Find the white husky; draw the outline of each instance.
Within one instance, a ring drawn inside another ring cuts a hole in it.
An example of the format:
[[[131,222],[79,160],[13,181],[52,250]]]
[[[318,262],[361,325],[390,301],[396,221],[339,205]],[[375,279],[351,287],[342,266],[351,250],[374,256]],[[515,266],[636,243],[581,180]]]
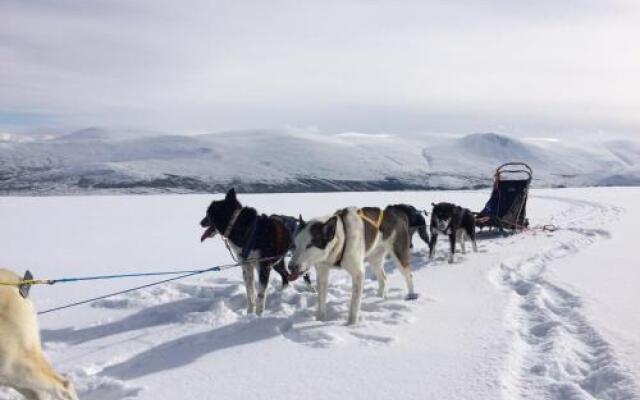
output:
[[[386,255],[390,254],[397,263],[405,278],[408,291],[407,300],[417,299],[413,284],[413,275],[409,264],[410,252],[409,224],[405,213],[389,205],[384,211],[378,208],[349,208],[341,210],[329,218],[312,220],[308,224],[301,220],[299,231],[295,238],[295,248],[289,265],[292,279],[308,271],[313,264],[317,271],[317,289],[319,297],[316,319],[323,321],[326,317],[326,306],[329,270],[333,267],[340,267],[352,276],[352,296],[348,320],[348,324],[357,323],[363,289],[365,269],[364,262],[368,261],[377,277],[379,285],[378,295],[384,297],[385,291],[386,277],[383,264]]]
[[[29,400],[59,399],[70,400],[77,400],[78,398],[72,383],[55,372],[42,353],[39,331],[35,310],[31,301],[21,296],[17,286],[4,286],[0,287],[0,385],[12,387]],[[22,279],[13,272],[0,268],[0,282],[18,282]]]

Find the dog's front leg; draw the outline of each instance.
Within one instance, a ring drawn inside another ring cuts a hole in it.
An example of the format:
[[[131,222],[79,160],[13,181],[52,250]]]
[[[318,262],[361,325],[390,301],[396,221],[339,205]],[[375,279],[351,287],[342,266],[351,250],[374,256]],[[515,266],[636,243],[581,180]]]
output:
[[[282,289],[285,289],[289,284],[289,274],[285,266],[285,264],[283,260],[281,260],[273,266],[273,269],[281,276],[282,282]]]
[[[325,266],[316,266],[317,281],[318,303],[316,318],[318,321],[322,321],[326,319],[326,306],[328,290],[328,280],[329,276],[330,268]]]
[[[448,261],[450,264],[454,263],[455,250],[456,242],[456,236],[457,236],[456,232],[452,232],[449,236],[450,244],[450,256]]]
[[[271,272],[271,266],[266,263],[265,264],[261,263],[259,267],[259,286],[257,299],[256,314],[259,316],[261,316],[264,310],[266,301],[266,293],[268,288],[270,272]]]
[[[431,232],[431,237],[429,243],[429,260],[432,260],[434,256],[435,252],[438,235],[437,231],[433,230]]]
[[[473,224],[467,233],[471,241],[472,245],[473,251],[476,252],[478,251],[477,247],[476,238],[476,229],[475,224]]]
[[[458,239],[457,239],[460,243],[461,250],[462,254],[466,254],[466,247],[465,242],[466,240],[465,235],[465,231],[461,229],[460,231],[459,229]]]
[[[352,277],[352,296],[349,315],[347,323],[348,325],[352,325],[358,322],[358,315],[360,308],[363,290],[364,276],[364,266],[361,264],[348,270]]]
[[[12,386],[22,394],[29,400],[41,400],[54,398],[68,400],[78,400],[74,385],[68,380],[56,373],[48,362],[41,356],[30,354],[19,354],[23,357],[13,367],[16,371],[20,371],[19,375],[12,378]]]
[[[38,400],[46,398],[47,394],[45,393],[40,393],[30,389],[22,388],[13,388],[17,391],[27,400]]]
[[[367,259],[368,262],[375,274],[378,282],[378,291],[377,293],[378,297],[385,297],[386,279],[386,274],[384,270],[384,258],[386,254],[386,251],[384,247],[380,247],[377,249],[373,250]]]
[[[252,314],[255,310],[255,304],[256,298],[254,276],[254,272],[255,266],[251,263],[246,263],[242,265],[243,274],[243,278],[245,283],[246,292],[247,296],[247,314]]]
[[[427,231],[426,225],[421,225],[417,230],[418,233],[420,237],[426,245],[427,244],[430,248],[431,244],[428,232]]]

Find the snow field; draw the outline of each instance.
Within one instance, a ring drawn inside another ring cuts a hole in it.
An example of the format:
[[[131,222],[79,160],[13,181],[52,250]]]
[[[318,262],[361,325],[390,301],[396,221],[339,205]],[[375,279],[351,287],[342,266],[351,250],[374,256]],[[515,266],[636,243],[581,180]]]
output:
[[[596,290],[600,281],[613,285],[616,279],[588,260],[558,278],[565,264],[593,247],[627,243],[627,233],[618,224],[628,216],[638,189],[609,189],[534,190],[528,209],[533,224],[553,223],[563,228],[554,233],[540,232],[504,237],[481,236],[478,253],[456,254],[456,264],[447,264],[448,241],[441,237],[434,262],[427,261],[426,246],[414,237],[413,263],[418,301],[404,301],[404,281],[389,260],[386,265],[389,291],[385,299],[376,298],[377,283],[370,273],[366,282],[360,322],[354,327],[344,325],[350,297],[350,279],[344,272],[331,272],[327,322],[315,322],[316,295],[300,283],[281,291],[279,278],[273,275],[264,317],[245,316],[246,301],[240,272],[234,269],[120,296],[40,318],[45,350],[57,368],[73,377],[82,399],[259,398],[320,398],[495,399],[639,399],[637,362],[640,326],[610,317],[598,309],[600,303],[617,304]],[[218,196],[188,196],[33,198],[0,198],[0,240],[7,245],[0,256],[2,266],[29,267],[38,277],[55,277],[131,270],[131,265],[151,269],[189,268],[230,262],[219,238],[200,246],[198,222],[210,200]],[[453,201],[477,211],[489,197],[487,191],[472,192],[429,192],[239,195],[242,202],[264,212],[276,212],[309,217],[327,214],[345,205],[378,206],[404,201],[425,209],[432,201]],[[34,288],[32,296],[41,309],[151,281],[143,280]],[[626,283],[640,277],[630,262],[620,265]],[[627,291],[616,298],[637,302],[639,293]],[[3,391],[0,398],[17,399],[10,391]],[[632,260],[633,251],[618,256]]]

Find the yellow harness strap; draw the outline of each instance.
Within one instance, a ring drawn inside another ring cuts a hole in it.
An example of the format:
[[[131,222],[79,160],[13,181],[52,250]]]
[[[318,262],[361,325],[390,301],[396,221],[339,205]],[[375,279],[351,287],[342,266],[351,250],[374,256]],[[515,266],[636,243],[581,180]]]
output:
[[[358,209],[357,211],[357,215],[361,218],[369,223],[377,229],[379,230],[384,218],[384,210],[380,209],[380,211],[377,220],[375,221],[366,215],[365,214],[362,210],[363,209]]]
[[[50,284],[53,282],[49,280],[43,280],[39,279],[37,280],[31,279],[33,280],[22,280],[15,282],[0,281],[0,286],[16,286],[27,285],[46,284]]]

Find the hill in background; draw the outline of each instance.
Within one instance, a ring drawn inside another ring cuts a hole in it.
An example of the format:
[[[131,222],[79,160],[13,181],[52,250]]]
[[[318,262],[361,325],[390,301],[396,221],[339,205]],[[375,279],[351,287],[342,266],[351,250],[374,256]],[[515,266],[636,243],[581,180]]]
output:
[[[245,192],[268,192],[439,189],[472,189],[491,185],[493,172],[500,163],[511,161],[523,161],[531,165],[535,174],[534,187],[624,185],[640,185],[640,144],[632,141],[606,141],[588,146],[579,146],[556,141],[525,141],[494,133],[479,133],[456,138],[437,136],[400,136],[380,134],[348,133],[325,135],[289,130],[235,131],[193,136],[179,135],[137,135],[94,128],[89,128],[56,137],[38,137],[31,140],[13,140],[11,136],[0,142],[0,193],[25,195],[87,193],[167,193],[220,192],[232,185]]]

